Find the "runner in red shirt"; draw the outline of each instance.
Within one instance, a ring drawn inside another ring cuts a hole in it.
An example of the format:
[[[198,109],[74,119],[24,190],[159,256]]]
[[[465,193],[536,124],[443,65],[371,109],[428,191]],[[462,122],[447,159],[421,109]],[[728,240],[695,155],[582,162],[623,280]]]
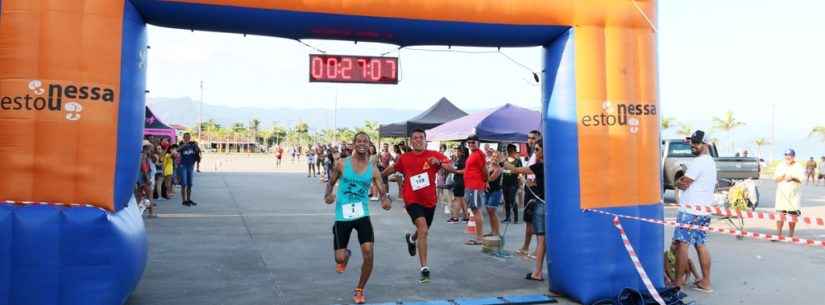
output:
[[[383,176],[388,176],[396,172],[401,172],[405,177],[402,187],[402,194],[406,209],[417,231],[413,233],[406,233],[405,238],[410,256],[415,256],[417,247],[421,267],[420,271],[421,275],[420,283],[427,283],[430,279],[430,271],[427,265],[427,241],[428,231],[433,219],[437,200],[435,178],[438,171],[443,168],[450,172],[459,174],[463,172],[455,169],[451,164],[451,160],[437,151],[426,150],[426,132],[421,129],[415,129],[411,135],[412,151],[402,154],[397,162],[383,171]]]

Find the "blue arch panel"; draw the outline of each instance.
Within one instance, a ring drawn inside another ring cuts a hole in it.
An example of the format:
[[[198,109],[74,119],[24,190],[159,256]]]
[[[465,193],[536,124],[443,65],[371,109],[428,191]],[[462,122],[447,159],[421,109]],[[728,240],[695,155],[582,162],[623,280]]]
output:
[[[285,11],[185,3],[154,0],[132,0],[147,22],[155,25],[175,28],[222,32],[253,34],[298,39],[333,39],[390,43],[402,46],[419,45],[504,46],[512,47],[523,46],[537,46],[547,44],[568,28],[567,26],[527,25],[510,25],[418,20]]]
[[[617,230],[613,226],[609,217],[583,212],[580,208],[579,166],[575,61],[575,28],[545,47],[544,118],[545,164],[547,197],[548,201],[547,228],[548,273],[552,281],[550,289],[563,294],[587,305],[599,299],[615,297],[623,288],[630,287],[641,291],[645,289],[625,250]],[[662,262],[663,230],[659,226],[635,222],[628,222],[623,225],[648,274],[657,287],[663,287],[663,266]],[[615,213],[655,218],[662,218],[662,205],[606,209]]]

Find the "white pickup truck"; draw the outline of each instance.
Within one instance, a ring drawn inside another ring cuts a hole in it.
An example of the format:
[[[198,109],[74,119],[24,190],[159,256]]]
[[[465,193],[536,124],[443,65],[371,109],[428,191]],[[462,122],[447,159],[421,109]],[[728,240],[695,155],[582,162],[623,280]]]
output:
[[[662,149],[663,189],[675,189],[675,182],[685,174],[687,167],[695,156],[692,154],[690,146],[684,139],[671,139],[662,141]],[[710,145],[710,153],[716,162],[717,174],[719,181],[719,189],[725,189],[732,185],[734,181],[749,179],[759,179],[761,169],[759,161],[755,158],[743,157],[719,157],[715,145]]]

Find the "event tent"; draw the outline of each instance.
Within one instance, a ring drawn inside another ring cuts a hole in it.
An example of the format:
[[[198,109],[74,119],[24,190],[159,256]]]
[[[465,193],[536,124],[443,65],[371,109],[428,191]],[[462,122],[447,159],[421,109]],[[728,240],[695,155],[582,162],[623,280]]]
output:
[[[477,135],[481,141],[500,142],[526,142],[529,131],[539,129],[541,122],[541,112],[508,104],[503,106],[474,113],[443,124],[427,131],[428,141],[443,141],[462,140],[471,135]]]
[[[468,114],[457,107],[446,98],[442,97],[439,101],[417,116],[410,119],[404,122],[393,123],[379,126],[379,137],[407,137],[412,130],[420,128],[426,130],[440,125],[447,122],[466,116]]]
[[[160,121],[146,105],[145,109],[144,132],[144,136],[155,136],[168,137],[171,143],[175,143],[177,139],[176,138],[176,130]]]

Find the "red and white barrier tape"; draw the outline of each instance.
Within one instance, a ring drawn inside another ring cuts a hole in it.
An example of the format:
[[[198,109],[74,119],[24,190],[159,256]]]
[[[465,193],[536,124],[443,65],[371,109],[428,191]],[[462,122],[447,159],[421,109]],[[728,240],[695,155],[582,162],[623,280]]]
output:
[[[825,241],[800,238],[796,237],[792,238],[770,234],[751,232],[733,229],[724,229],[705,226],[682,224],[675,221],[654,219],[617,214],[600,210],[586,209],[583,211],[586,211],[611,216],[657,224],[676,226],[686,229],[720,233],[735,236],[740,236],[764,240],[773,240],[785,242],[793,244],[802,245],[821,247],[825,248]]]
[[[619,217],[614,216],[612,222],[619,232],[625,248],[630,258],[633,263],[636,270],[639,274],[643,282],[651,296],[656,300],[659,305],[667,305],[658,293],[649,277],[643,267],[624,230],[620,222]]]
[[[109,212],[102,208],[88,204],[66,203],[55,203],[43,202],[21,201],[4,200],[0,202],[1,203],[13,205],[43,205],[54,206],[75,207],[79,207],[96,208],[101,210],[105,212]]]
[[[711,213],[724,216],[734,216],[752,219],[758,219],[779,220],[791,222],[799,222],[800,219],[802,223],[821,226],[825,226],[825,219],[820,217],[797,216],[788,214],[748,210],[742,211],[732,210],[728,208],[712,207],[684,204],[686,208],[702,212]]]

